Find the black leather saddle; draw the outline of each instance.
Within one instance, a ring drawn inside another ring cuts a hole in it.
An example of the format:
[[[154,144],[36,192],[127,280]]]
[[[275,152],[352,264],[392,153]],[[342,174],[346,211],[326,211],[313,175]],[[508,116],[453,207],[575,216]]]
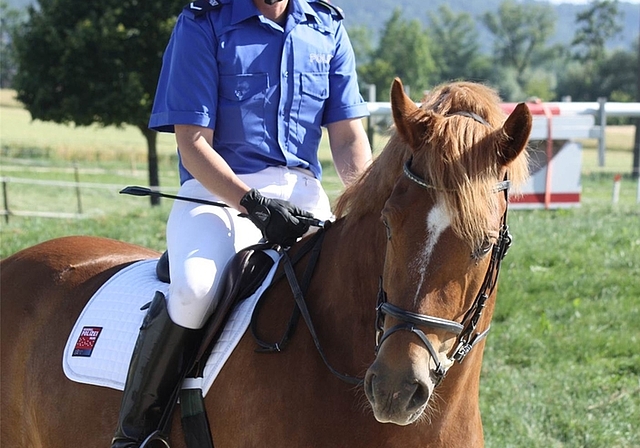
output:
[[[232,310],[241,302],[252,295],[261,285],[273,266],[274,260],[264,251],[275,247],[270,243],[261,243],[246,248],[236,254],[228,263],[225,268],[216,293],[217,308],[206,324],[203,341],[197,355],[197,361],[206,360],[226,323]],[[170,283],[168,251],[164,251],[156,266],[156,273],[159,280],[166,283]]]

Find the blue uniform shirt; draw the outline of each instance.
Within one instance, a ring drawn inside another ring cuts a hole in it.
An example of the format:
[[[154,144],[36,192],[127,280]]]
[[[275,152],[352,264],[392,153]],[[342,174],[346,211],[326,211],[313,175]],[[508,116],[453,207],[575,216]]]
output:
[[[288,19],[283,28],[260,15],[252,0],[217,0],[217,5],[204,13],[188,7],[179,16],[164,57],[149,127],[158,131],[173,132],[175,124],[197,125],[214,129],[214,148],[238,175],[252,173],[274,165],[297,166],[310,169],[318,179],[322,176],[317,154],[323,125],[342,120],[367,116],[369,111],[359,92],[353,51],[340,17],[329,7],[313,0],[290,0]],[[192,177],[180,163],[181,184]]]

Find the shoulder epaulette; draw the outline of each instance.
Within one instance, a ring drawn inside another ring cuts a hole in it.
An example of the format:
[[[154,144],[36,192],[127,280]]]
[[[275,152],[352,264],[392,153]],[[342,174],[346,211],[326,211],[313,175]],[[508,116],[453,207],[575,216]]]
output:
[[[208,12],[221,7],[222,3],[218,0],[196,0],[186,5],[184,9],[192,13],[196,17],[202,16]]]
[[[330,1],[326,0],[314,0],[315,2],[320,4],[326,7],[331,10],[333,15],[340,20],[344,20],[344,14],[343,10],[339,7],[331,3]]]

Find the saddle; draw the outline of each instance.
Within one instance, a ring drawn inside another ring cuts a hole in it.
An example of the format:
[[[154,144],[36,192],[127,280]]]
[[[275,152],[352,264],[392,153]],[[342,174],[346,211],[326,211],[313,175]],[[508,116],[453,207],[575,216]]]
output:
[[[234,307],[245,299],[251,296],[261,285],[274,264],[274,260],[263,251],[275,247],[270,243],[260,243],[248,247],[240,251],[230,260],[224,269],[220,284],[216,293],[218,305],[215,311],[204,327],[204,336],[196,357],[196,370],[201,369],[220,335]],[[165,283],[170,283],[168,251],[164,251],[156,266],[156,274],[159,280]],[[191,376],[197,376],[200,372],[196,371]]]
[[[237,253],[228,263],[224,269],[222,277],[216,293],[217,308],[204,327],[203,337],[196,355],[193,367],[186,376],[187,380],[202,378],[206,362],[222,332],[235,306],[255,293],[268,275],[275,262],[270,256],[264,252],[268,249],[277,249],[273,244],[261,243],[246,248]],[[208,419],[203,399],[202,391],[199,386],[183,388],[180,394],[182,421],[186,443],[188,447],[213,448],[213,440],[209,427]],[[170,283],[168,251],[164,251],[156,266],[156,274],[159,280],[166,283]]]

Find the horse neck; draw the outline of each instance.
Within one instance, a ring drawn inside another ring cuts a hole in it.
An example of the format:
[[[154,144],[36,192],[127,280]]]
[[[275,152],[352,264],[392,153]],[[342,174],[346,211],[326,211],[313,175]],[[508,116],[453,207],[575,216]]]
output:
[[[363,307],[375,306],[375,294],[377,290],[378,280],[382,273],[386,248],[383,228],[379,221],[380,212],[373,212],[359,217],[356,222],[349,222],[349,217],[338,220],[334,225],[332,231],[328,232],[323,251],[327,261],[327,270],[333,278],[341,280],[332,282],[334,289],[344,291],[338,299],[340,307],[354,307],[352,311],[357,313]],[[352,292],[345,297],[347,290]]]
[[[310,305],[314,310],[318,328],[327,328],[331,331],[323,331],[323,344],[327,344],[327,351],[333,352],[333,359],[350,359],[351,366],[345,366],[344,370],[358,375],[363,366],[371,363],[375,338],[374,326],[377,291],[379,278],[382,274],[385,250],[384,229],[379,224],[379,212],[360,216],[357,222],[349,222],[348,216],[337,220],[326,234],[318,264],[308,294]]]

